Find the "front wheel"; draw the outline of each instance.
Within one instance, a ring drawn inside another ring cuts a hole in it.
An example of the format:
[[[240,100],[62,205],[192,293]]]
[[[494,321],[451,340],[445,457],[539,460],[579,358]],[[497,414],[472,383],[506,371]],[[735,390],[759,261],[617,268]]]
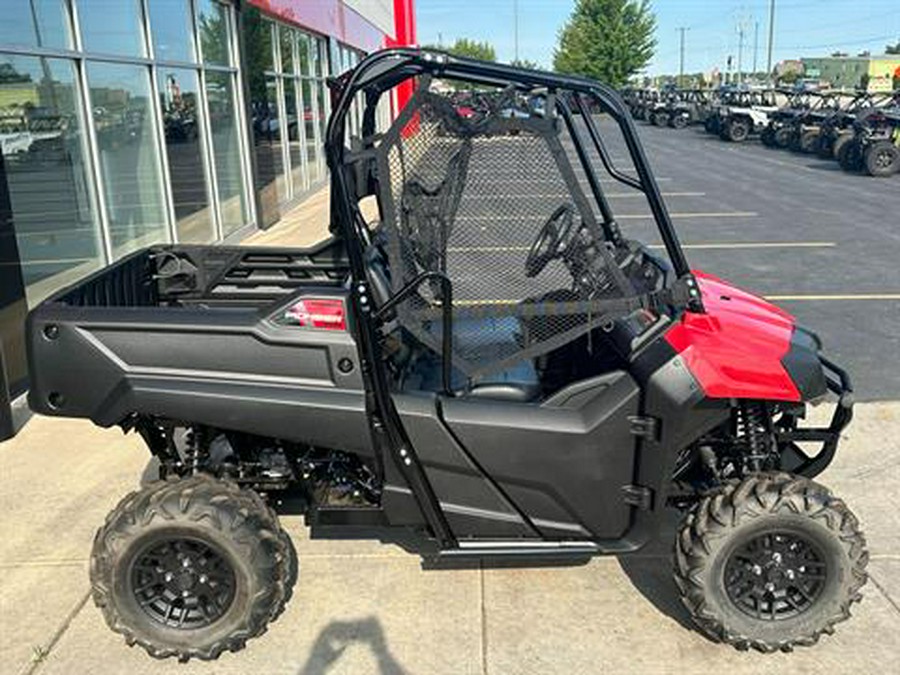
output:
[[[127,496],[111,513],[95,537],[91,561],[92,595],[111,629],[122,634],[129,645],[140,644],[153,657],[216,659],[225,650],[238,651],[248,639],[262,634],[283,609],[297,574],[296,554],[276,515],[257,494],[228,482],[200,475],[157,482]]]
[[[671,126],[676,129],[682,129],[688,126],[688,118],[683,115],[675,115],[670,121]]]
[[[741,650],[751,648],[767,652],[815,644],[823,633],[833,633],[834,625],[850,617],[850,606],[861,599],[860,588],[865,584],[868,556],[864,538],[857,521],[846,505],[822,486],[807,479],[779,473],[754,475],[706,495],[683,520],[676,544],[675,578],[684,604],[701,630],[714,641],[727,643]]]
[[[890,141],[878,141],[870,146],[866,151],[863,160],[863,162],[869,175],[877,177],[884,177],[892,175],[900,170],[900,149]]]
[[[750,128],[748,122],[742,119],[733,119],[727,126],[725,132],[725,136],[729,141],[737,143],[745,141],[748,137],[750,133]]]

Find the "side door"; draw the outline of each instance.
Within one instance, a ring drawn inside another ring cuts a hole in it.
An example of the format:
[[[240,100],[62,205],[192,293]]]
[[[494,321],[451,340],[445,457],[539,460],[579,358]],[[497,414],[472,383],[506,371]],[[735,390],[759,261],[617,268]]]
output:
[[[617,371],[571,385],[541,404],[535,404],[457,397],[440,399],[440,414],[443,423],[484,477],[501,493],[542,537],[553,539],[617,539],[624,535],[630,524],[632,507],[625,502],[623,487],[632,483],[636,467],[636,438],[631,432],[630,417],[638,414],[640,391],[634,380],[625,371]]]

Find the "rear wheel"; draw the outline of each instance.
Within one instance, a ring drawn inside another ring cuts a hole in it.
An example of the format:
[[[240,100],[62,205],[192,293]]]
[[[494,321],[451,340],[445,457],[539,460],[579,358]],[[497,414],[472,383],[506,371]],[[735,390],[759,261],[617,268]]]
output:
[[[725,128],[725,137],[732,142],[743,142],[748,138],[750,131],[750,126],[746,120],[737,118],[739,119],[732,119]]]
[[[788,127],[782,127],[775,131],[773,137],[774,146],[780,148],[787,148],[791,140],[792,130]]]
[[[900,169],[900,149],[890,141],[880,141],[873,144],[866,150],[864,158],[864,164],[867,171],[871,176],[880,177],[884,177],[892,175]]]
[[[831,147],[831,152],[829,157],[833,159],[839,159],[839,154],[842,148],[848,143],[854,140],[854,135],[851,133],[841,133],[834,140]]]
[[[236,651],[244,647],[246,640],[262,634],[283,609],[297,573],[296,554],[274,513],[257,494],[229,482],[200,475],[154,483],[120,501],[95,536],[91,562],[92,595],[111,629],[122,634],[129,645],[139,644],[155,657],[216,659],[224,650]]]
[[[807,130],[802,133],[799,140],[799,151],[808,154],[812,154],[818,149],[820,133],[818,130]]]
[[[706,132],[712,134],[717,133],[717,125],[714,118],[710,117],[705,120],[704,124],[704,128]]]
[[[760,139],[763,144],[768,147],[774,147],[774,132],[771,127],[768,126],[761,132]]]
[[[656,114],[654,120],[654,124],[659,127],[664,127],[668,125],[669,119],[669,115],[661,112]]]
[[[706,495],[683,521],[676,545],[675,578],[685,606],[701,630],[712,639],[740,648],[769,652],[814,644],[823,633],[832,633],[834,625],[850,617],[850,606],[861,599],[860,590],[866,580],[867,550],[856,519],[843,502],[833,496],[826,488],[807,479],[784,474],[757,474]]]
[[[862,168],[863,158],[863,154],[862,147],[858,140],[852,139],[840,147],[837,154],[837,158],[840,165],[845,171],[856,172]]]

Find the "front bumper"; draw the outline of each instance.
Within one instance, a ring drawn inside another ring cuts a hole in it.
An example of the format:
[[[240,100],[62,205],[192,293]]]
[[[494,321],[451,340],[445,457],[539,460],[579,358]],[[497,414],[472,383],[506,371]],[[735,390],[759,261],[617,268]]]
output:
[[[842,432],[852,420],[854,401],[852,383],[848,374],[828,358],[820,355],[819,357],[827,388],[838,399],[830,422],[827,427],[798,427],[798,416],[787,414],[776,425],[776,437],[782,456],[782,468],[787,471],[811,478],[821,473],[832,461]],[[821,444],[819,451],[813,455],[809,455],[798,443]]]

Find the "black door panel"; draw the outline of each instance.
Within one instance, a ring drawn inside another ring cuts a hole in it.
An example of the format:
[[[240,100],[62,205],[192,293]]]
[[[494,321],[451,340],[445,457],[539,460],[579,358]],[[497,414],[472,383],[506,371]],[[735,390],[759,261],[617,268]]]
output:
[[[483,469],[495,480],[506,494],[513,495],[518,507],[548,536],[562,538],[566,523],[561,518],[584,527],[592,538],[612,539],[621,537],[629,527],[631,508],[623,502],[620,487],[632,483],[635,469],[635,441],[628,418],[638,413],[639,389],[633,379],[623,372],[576,409],[458,398],[442,400],[443,419],[454,435]]]

